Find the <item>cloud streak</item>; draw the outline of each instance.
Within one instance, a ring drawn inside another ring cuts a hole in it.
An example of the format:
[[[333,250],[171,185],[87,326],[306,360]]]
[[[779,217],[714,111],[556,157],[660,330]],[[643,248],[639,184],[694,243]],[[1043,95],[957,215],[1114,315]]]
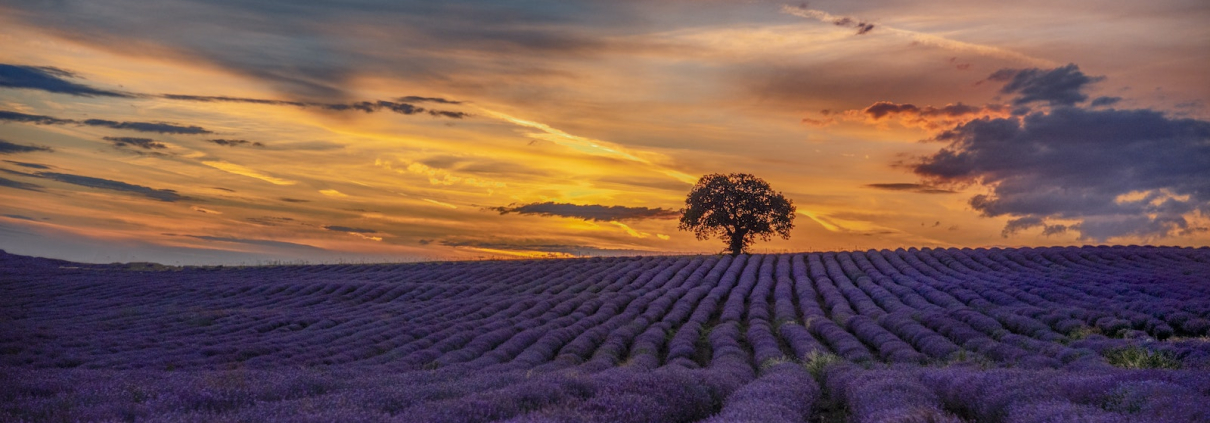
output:
[[[163,189],[156,189],[144,186],[113,180],[70,174],[51,172],[38,172],[31,175],[37,177],[85,187],[130,193],[156,200],[166,202],[173,202],[188,199],[173,190]]]
[[[33,191],[42,191],[42,186],[35,184],[12,180],[5,178],[0,178],[0,187],[5,187],[24,190]]]
[[[537,129],[541,133],[530,133],[526,135],[534,138],[552,142],[585,154],[621,159],[651,166],[655,170],[668,176],[689,184],[695,183],[698,178],[654,163],[627,151],[620,146],[604,141],[571,134],[543,123],[521,119],[507,114],[483,108],[479,109],[491,117],[523,127]]]
[[[29,89],[86,97],[105,97],[134,98],[131,94],[94,88],[89,86],[68,81],[63,78],[79,78],[76,74],[59,68],[44,66],[27,66],[4,64],[0,64],[0,87],[6,88]]]
[[[239,165],[223,161],[201,161],[205,165],[230,173],[266,181],[275,185],[293,185],[298,182],[295,181],[279,178],[262,173],[256,170]]]
[[[233,147],[240,146],[264,147],[264,144],[260,142],[251,142],[246,140],[238,139],[209,139],[204,141],[211,143],[223,146]]]
[[[875,124],[892,120],[896,120],[905,127],[921,128],[930,131],[937,131],[951,128],[957,125],[974,119],[992,117],[1006,117],[1011,115],[1011,106],[996,104],[975,106],[959,103],[948,104],[940,107],[930,106],[919,106],[909,103],[897,103],[886,101],[879,101],[863,109],[857,110],[832,111],[828,110],[821,111],[819,118],[809,117],[803,118],[802,122],[813,126],[824,127],[843,121],[854,121]]]
[[[1037,66],[1051,66],[1055,64],[1048,60],[1035,58],[1024,54],[1001,48],[959,41],[935,35],[890,27],[883,25],[878,25],[879,31],[911,39],[916,43],[923,45],[931,46],[953,51],[973,53],[985,56],[1017,61]],[[823,11],[810,9],[803,6],[791,6],[787,5],[782,7],[782,13],[833,24],[857,29],[859,35],[867,33],[874,29],[874,25],[863,20],[840,16],[835,16]]]
[[[222,96],[207,96],[172,94],[162,94],[157,97],[173,100],[197,102],[210,102],[239,103],[278,106],[292,106],[302,108],[311,108],[337,112],[356,111],[371,113],[382,111],[388,111],[404,115],[427,114],[431,116],[455,119],[461,119],[472,116],[468,113],[456,111],[431,109],[414,105],[412,102],[428,102],[455,105],[463,102],[440,98],[411,96],[402,97],[397,101],[363,101],[347,103],[330,103],[293,101]]]
[[[632,220],[663,219],[671,219],[679,216],[679,211],[660,208],[592,205],[580,205],[563,203],[545,202],[520,205],[514,205],[488,208],[488,210],[497,211],[502,215],[512,213],[553,217],[569,217],[601,222]]]
[[[53,152],[53,148],[42,146],[26,145],[16,144],[0,139],[0,154],[28,153],[33,152]]]
[[[0,88],[27,89],[85,97],[148,98],[159,98],[182,101],[203,102],[220,102],[315,108],[332,111],[358,111],[370,113],[384,110],[406,115],[422,114],[453,119],[461,119],[471,116],[465,112],[433,109],[416,106],[411,103],[428,103],[458,105],[464,102],[435,97],[411,96],[400,97],[395,101],[364,101],[348,103],[329,103],[263,99],[225,96],[207,96],[176,94],[144,94],[120,92],[100,89],[69,81],[63,78],[78,78],[77,74],[63,69],[46,66],[35,66],[0,64]]]
[[[867,184],[865,187],[883,190],[913,192],[927,194],[952,194],[957,192],[952,190],[941,188],[926,184],[912,183],[877,183],[873,184]]]
[[[124,137],[103,137],[104,140],[109,141],[114,144],[115,147],[124,147],[129,146],[136,147],[148,150],[161,149],[166,149],[167,145],[148,138]]]
[[[816,20],[821,22],[828,23],[838,26],[852,28],[856,29],[856,35],[863,35],[870,32],[875,28],[875,24],[869,22],[865,20],[854,18],[847,16],[835,16],[823,11],[810,9],[804,5],[798,7],[790,6],[783,6],[782,12],[793,15]]]
[[[477,240],[455,239],[438,241],[439,245],[458,248],[469,248],[480,251],[504,255],[531,257],[547,255],[576,257],[589,256],[620,256],[650,253],[652,251],[625,249],[611,249],[580,245],[553,242],[538,240]]]
[[[76,120],[55,118],[50,116],[26,114],[17,112],[0,110],[0,121],[27,123],[39,125],[75,125],[101,127],[142,132],[169,134],[183,134],[187,135],[202,134],[211,134],[212,132],[198,126],[188,126],[163,122],[123,122],[99,119]]]

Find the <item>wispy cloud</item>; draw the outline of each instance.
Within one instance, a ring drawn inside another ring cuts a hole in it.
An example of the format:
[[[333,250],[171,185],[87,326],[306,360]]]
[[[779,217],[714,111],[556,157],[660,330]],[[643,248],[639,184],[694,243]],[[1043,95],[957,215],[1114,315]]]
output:
[[[692,185],[698,178],[654,163],[649,160],[639,157],[620,146],[605,141],[574,135],[542,123],[518,118],[507,114],[480,107],[479,109],[489,116],[498,119],[520,126],[539,130],[541,132],[533,132],[526,134],[534,138],[552,142],[585,154],[622,159],[647,165],[659,172]]]
[[[160,98],[172,100],[202,102],[222,102],[315,108],[332,111],[359,111],[368,113],[384,110],[406,115],[421,114],[454,119],[462,119],[471,115],[461,111],[441,110],[416,106],[411,103],[429,103],[458,105],[464,102],[435,97],[411,96],[400,97],[395,101],[363,101],[348,103],[328,103],[265,99],[225,96],[211,96],[176,94],[144,94],[113,91],[100,89],[69,81],[64,78],[80,78],[73,72],[55,67],[0,64],[0,88],[30,89],[86,97],[112,97],[136,99],[141,98]]]
[[[206,214],[214,214],[219,215],[224,214],[220,211],[204,208],[197,206],[191,206],[191,210]]]
[[[452,209],[456,209],[459,208],[455,205],[448,203],[430,199],[422,199],[425,201],[439,206],[446,207]]]
[[[256,170],[239,165],[223,161],[203,161],[202,163],[208,166],[230,173],[262,180],[277,185],[292,185],[298,183],[295,181],[279,178],[262,173]]]
[[[853,28],[857,30],[855,34],[862,35],[872,31],[876,25],[868,21],[847,16],[836,16],[820,10],[809,9],[805,6],[788,6],[783,6],[783,13],[813,19],[838,26]]]
[[[379,158],[374,161],[376,166],[401,174],[411,174],[425,176],[432,185],[453,185],[458,184],[491,189],[508,187],[506,183],[490,179],[458,175],[448,169],[436,168],[420,162],[400,163],[405,166],[401,168],[395,166],[393,162],[389,160]]]
[[[985,56],[1017,61],[1037,66],[1053,66],[1054,62],[1048,60],[1035,58],[1021,53],[997,47],[959,41],[935,35],[914,31],[895,28],[880,24],[876,27],[880,31],[908,38],[919,44],[937,47],[953,51],[972,53]],[[865,34],[874,29],[874,25],[863,20],[842,16],[835,16],[823,11],[810,9],[805,7],[787,5],[782,7],[782,12],[787,14],[815,20],[836,25],[850,27],[858,29],[858,34]]]
[[[629,235],[633,237],[642,239],[650,237],[652,235],[649,233],[637,231],[629,226],[617,221],[612,221],[610,223],[622,229]]]
[[[375,241],[382,241],[382,237],[375,235],[379,233],[378,231],[371,229],[360,228],[332,225],[334,226],[323,226],[323,228],[330,231],[346,233],[363,239]]]

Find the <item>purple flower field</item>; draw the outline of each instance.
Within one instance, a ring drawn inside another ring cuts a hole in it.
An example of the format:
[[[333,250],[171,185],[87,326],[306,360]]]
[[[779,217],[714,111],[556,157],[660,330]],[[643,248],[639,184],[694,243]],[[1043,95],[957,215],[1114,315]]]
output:
[[[1210,248],[1131,247],[938,249],[735,256],[649,257],[407,264],[228,267],[168,267],[132,264],[94,265],[0,254],[0,421],[341,422],[1207,422],[1210,413]]]

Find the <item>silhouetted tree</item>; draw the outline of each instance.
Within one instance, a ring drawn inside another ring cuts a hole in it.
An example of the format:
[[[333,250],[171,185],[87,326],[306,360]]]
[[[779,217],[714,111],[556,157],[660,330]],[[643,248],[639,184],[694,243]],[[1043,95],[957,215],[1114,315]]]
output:
[[[781,193],[773,191],[767,182],[749,174],[734,173],[729,175],[717,174],[704,175],[694,186],[685,201],[686,207],[681,210],[680,229],[694,232],[698,240],[706,240],[716,236],[726,242],[732,255],[742,254],[757,236],[766,241],[776,234],[788,240],[795,215],[795,208],[791,200],[785,198]]]

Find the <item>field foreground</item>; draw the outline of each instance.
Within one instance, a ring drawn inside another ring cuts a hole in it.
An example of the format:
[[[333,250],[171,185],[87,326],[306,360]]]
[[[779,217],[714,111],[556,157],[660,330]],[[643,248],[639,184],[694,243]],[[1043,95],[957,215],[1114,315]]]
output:
[[[688,422],[1210,422],[1210,248],[1086,247],[1078,248],[906,250],[742,256],[666,257],[410,264],[176,268],[135,264],[93,265],[0,254],[0,421],[103,421]]]

